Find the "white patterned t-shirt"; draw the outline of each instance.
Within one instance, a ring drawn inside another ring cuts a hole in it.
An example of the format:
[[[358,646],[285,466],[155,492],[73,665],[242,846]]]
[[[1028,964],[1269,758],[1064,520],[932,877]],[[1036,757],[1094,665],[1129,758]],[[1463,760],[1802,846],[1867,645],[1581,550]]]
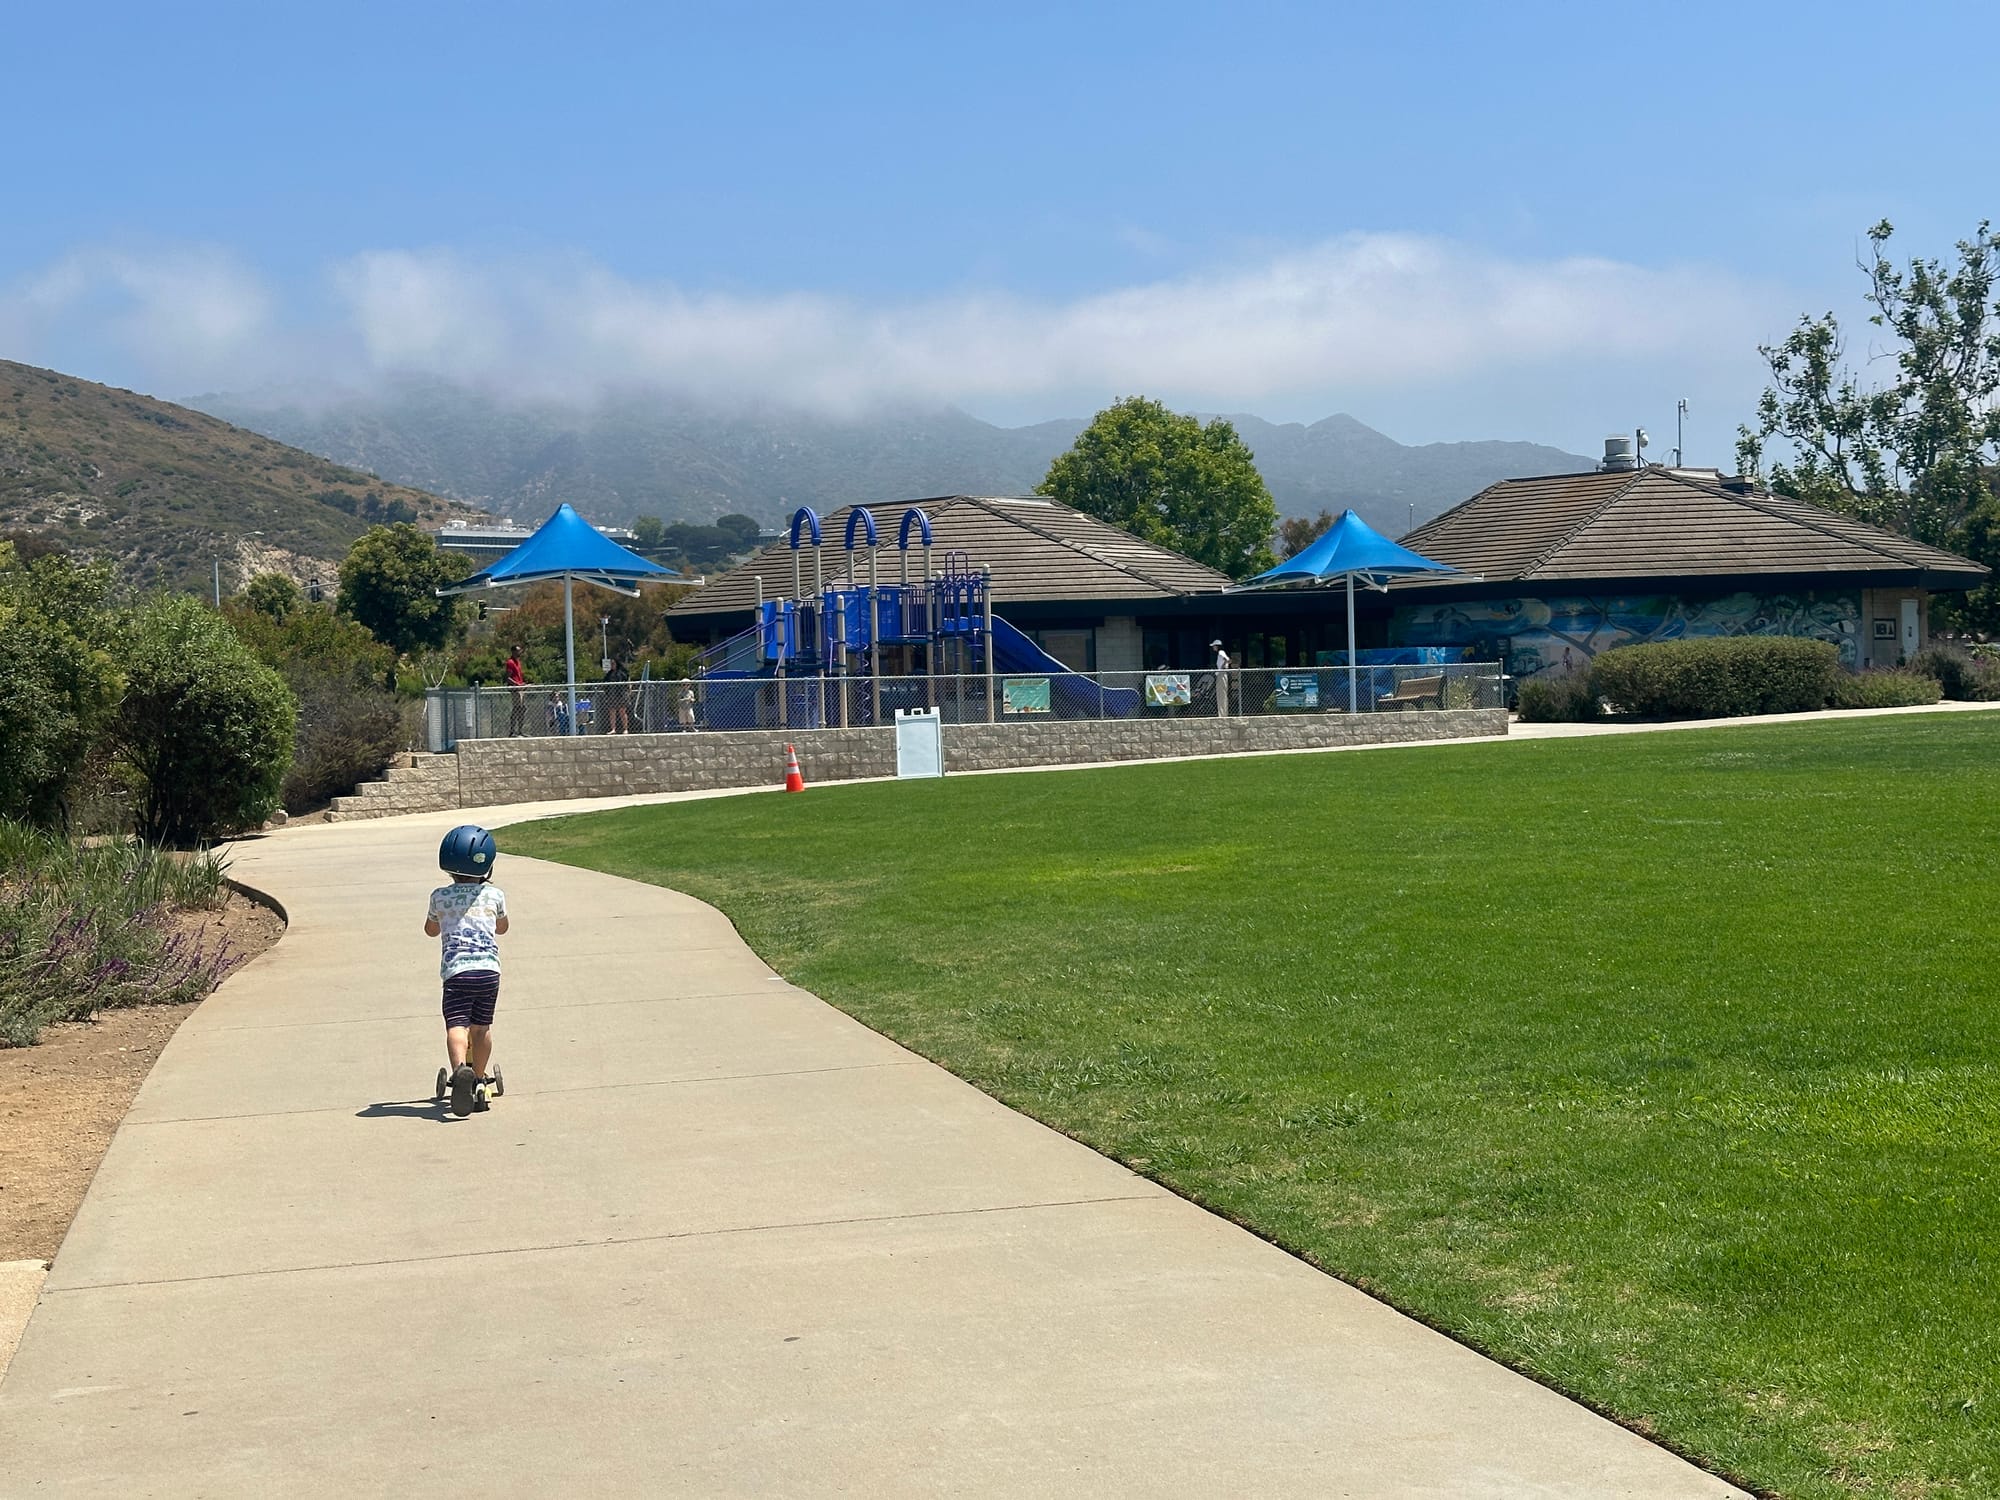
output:
[[[482,970],[496,972],[500,970],[497,924],[506,914],[504,893],[490,882],[456,882],[433,890],[430,897],[429,918],[439,923],[441,944],[441,975],[447,979],[464,972]]]

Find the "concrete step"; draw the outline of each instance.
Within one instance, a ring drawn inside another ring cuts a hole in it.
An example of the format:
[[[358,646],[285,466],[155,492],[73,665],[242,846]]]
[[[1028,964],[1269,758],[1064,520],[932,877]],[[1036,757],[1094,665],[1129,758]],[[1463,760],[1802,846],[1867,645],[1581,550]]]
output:
[[[455,754],[437,753],[403,753],[393,760],[379,779],[359,784],[353,793],[334,798],[329,808],[329,820],[337,821],[441,810],[456,806],[458,793],[458,766]]]

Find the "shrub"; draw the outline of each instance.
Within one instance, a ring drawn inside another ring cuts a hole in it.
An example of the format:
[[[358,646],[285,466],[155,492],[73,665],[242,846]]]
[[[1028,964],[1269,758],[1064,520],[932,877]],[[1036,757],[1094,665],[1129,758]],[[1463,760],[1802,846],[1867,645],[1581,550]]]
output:
[[[2000,699],[2000,661],[1988,652],[1934,644],[1919,652],[1911,661],[1911,668],[1932,677],[1939,683],[1943,697],[1963,701],[1989,701]]]
[[[295,581],[283,573],[265,572],[251,579],[242,592],[243,601],[260,613],[281,621],[299,605],[302,595]]]
[[[324,805],[333,798],[353,791],[360,782],[376,777],[387,767],[405,743],[404,717],[400,700],[378,688],[335,677],[312,680],[295,690],[298,701],[297,737],[292,761],[281,782],[280,797],[287,812],[299,813]]]
[[[47,826],[63,821],[85,772],[103,763],[99,752],[122,685],[111,651],[117,625],[108,607],[110,576],[107,570],[50,554],[25,567],[0,567],[0,815]]]
[[[297,813],[314,808],[381,773],[409,738],[397,698],[380,687],[394,656],[357,623],[337,614],[330,605],[296,602],[281,618],[247,600],[231,602],[225,613],[238,634],[260,660],[280,673],[299,705],[293,759],[279,790],[286,811]]]
[[[1941,696],[1940,684],[1935,677],[1914,668],[1868,670],[1857,674],[1841,672],[1836,678],[1828,699],[1829,706],[1837,708],[1880,708],[1914,706],[1937,703]]]
[[[192,1000],[209,991],[233,963],[221,945],[209,949],[177,930],[176,911],[218,907],[227,896],[223,862],[208,852],[181,860],[128,840],[84,846],[0,820],[0,1047],[31,1045],[49,1021],[86,1018],[97,1010],[124,1005]]]
[[[1528,722],[1578,722],[1599,718],[1602,712],[1587,672],[1571,672],[1531,678],[1521,682],[1518,692],[1519,717]]]
[[[279,783],[292,757],[297,708],[281,676],[255,658],[223,619],[189,596],[161,596],[149,602],[135,618],[127,669],[128,684],[117,727],[125,760],[143,779],[139,807],[140,833],[150,841],[188,845],[261,822],[277,805]]]
[[[1598,697],[1618,712],[1651,718],[1699,718],[1810,711],[1824,707],[1840,669],[1837,648],[1830,642],[1783,636],[1738,636],[1697,638],[1614,648],[1594,658],[1590,682]]]

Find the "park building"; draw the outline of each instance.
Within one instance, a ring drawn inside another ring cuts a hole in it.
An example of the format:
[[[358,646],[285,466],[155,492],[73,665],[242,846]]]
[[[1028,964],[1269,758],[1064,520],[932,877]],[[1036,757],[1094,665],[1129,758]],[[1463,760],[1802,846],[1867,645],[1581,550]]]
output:
[[[1573,668],[1612,646],[1696,636],[1755,634],[1802,636],[1834,642],[1849,669],[1892,667],[1911,658],[1929,640],[1933,597],[1980,587],[1990,571],[1974,561],[1716,471],[1647,465],[1498,482],[1401,538],[1404,545],[1465,575],[1398,584],[1388,597],[1371,596],[1370,627],[1378,640],[1402,646],[1464,648],[1473,659],[1501,660],[1516,678]]]

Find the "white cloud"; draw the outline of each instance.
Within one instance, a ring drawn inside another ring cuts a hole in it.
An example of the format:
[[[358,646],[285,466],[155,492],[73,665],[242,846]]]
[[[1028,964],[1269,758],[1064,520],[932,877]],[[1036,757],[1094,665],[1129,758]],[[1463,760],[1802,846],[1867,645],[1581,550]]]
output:
[[[150,253],[101,249],[79,250],[0,293],[0,337],[19,358],[77,335],[125,354],[147,369],[173,371],[184,381],[236,376],[268,365],[277,304],[261,277],[225,251],[201,247],[177,247]]]
[[[837,409],[884,401],[1018,399],[1041,392],[1170,390],[1183,400],[1226,406],[1316,388],[1398,385],[1516,373],[1559,360],[1621,361],[1696,354],[1720,339],[1742,347],[1759,320],[1755,296],[1728,276],[1698,268],[1653,269],[1592,258],[1533,262],[1497,259],[1445,241],[1406,235],[1355,235],[1247,265],[1054,303],[998,292],[874,306],[806,293],[755,299],[630,282],[594,266],[548,269],[477,264],[449,255],[391,251],[356,257],[334,273],[375,368],[421,371],[576,394],[640,381],[724,397],[753,396]]]
[[[1558,368],[1688,367],[1751,348],[1768,323],[1766,298],[1725,272],[1703,267],[1649,267],[1600,259],[1507,260],[1449,240],[1402,234],[1357,234],[1252,261],[1059,301],[993,291],[876,305],[804,291],[763,297],[704,292],[626,279],[592,262],[489,262],[447,251],[384,249],[356,255],[328,268],[334,315],[316,327],[280,314],[262,280],[226,255],[198,250],[150,257],[83,252],[0,295],[0,337],[35,347],[79,330],[130,354],[167,390],[428,373],[524,395],[586,399],[608,389],[649,384],[725,400],[783,401],[836,412],[907,400],[1021,407],[1142,391],[1202,409],[1234,409],[1353,392],[1414,392],[1480,381],[1521,383]]]

